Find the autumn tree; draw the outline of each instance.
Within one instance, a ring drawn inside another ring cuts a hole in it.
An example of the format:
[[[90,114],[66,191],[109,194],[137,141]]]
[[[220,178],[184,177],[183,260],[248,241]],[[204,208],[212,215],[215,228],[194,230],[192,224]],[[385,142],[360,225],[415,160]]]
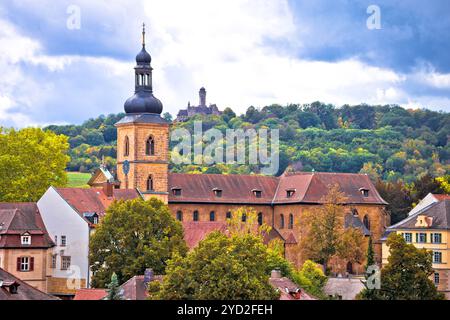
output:
[[[407,244],[403,237],[393,232],[388,238],[386,243],[389,248],[388,264],[381,270],[381,289],[374,295],[370,297],[371,299],[390,300],[439,300],[444,298],[443,294],[438,292],[436,287],[430,278],[434,273],[432,266],[432,252],[425,249],[419,249],[411,244]]]
[[[37,201],[50,186],[64,186],[67,182],[67,176],[65,170],[67,162],[71,159],[66,155],[69,147],[67,137],[62,135],[58,135],[50,131],[44,131],[38,128],[27,128],[18,131],[14,129],[4,129],[0,128],[0,201],[11,202]]]
[[[330,186],[327,194],[321,199],[322,205],[305,213],[305,228],[300,237],[301,241],[302,256],[322,264],[326,271],[329,262],[332,257],[338,257],[351,262],[361,262],[362,253],[361,248],[364,240],[364,236],[360,230],[350,227],[345,229],[345,209],[343,205],[347,200],[344,194],[340,190],[339,185]]]
[[[113,272],[116,272],[119,284],[136,275],[143,274],[146,268],[152,268],[156,273],[164,274],[167,261],[176,253],[181,256],[186,254],[187,248],[183,238],[182,225],[172,217],[168,207],[161,201],[153,198],[148,201],[137,199],[125,201],[116,201],[108,208],[105,216],[90,239],[90,261],[92,265],[93,276],[92,283],[94,287],[105,287],[110,280]]]

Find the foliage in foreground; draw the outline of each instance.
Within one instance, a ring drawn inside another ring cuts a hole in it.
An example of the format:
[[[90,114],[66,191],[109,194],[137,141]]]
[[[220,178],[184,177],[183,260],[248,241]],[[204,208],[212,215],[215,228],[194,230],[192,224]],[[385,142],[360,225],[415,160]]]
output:
[[[4,129],[0,128],[0,201],[9,202],[34,202],[38,200],[51,185],[56,186],[64,186],[67,182],[67,178],[65,170],[67,162],[71,159],[66,155],[69,147],[66,136],[56,134],[50,131],[44,131],[38,128],[30,128],[22,129],[18,131],[13,129]]]
[[[166,276],[159,292],[151,293],[152,298],[175,300],[185,299],[192,300],[275,300],[279,295],[268,281],[269,277],[266,270],[267,252],[266,248],[259,237],[250,234],[243,236],[227,236],[219,232],[213,232],[185,257],[177,256],[169,262]]]
[[[92,283],[93,287],[104,288],[109,282],[114,271],[116,273],[120,284],[136,275],[143,274],[146,268],[152,268],[157,274],[164,274],[167,261],[175,254],[180,257],[186,254],[187,248],[183,238],[183,232],[181,224],[173,218],[167,205],[155,198],[148,201],[137,199],[125,201],[116,201],[107,209],[107,213],[98,226],[90,241],[90,260],[93,264],[93,276]]]
[[[393,232],[388,238],[387,243],[389,249],[390,255],[388,259],[388,263],[381,271],[381,286],[380,290],[372,289],[373,292],[366,292],[370,289],[364,289],[359,296],[360,299],[383,300],[439,300],[444,299],[444,295],[438,292],[436,287],[430,278],[434,273],[432,266],[432,253],[424,249],[419,249],[411,244],[407,244],[403,237]]]

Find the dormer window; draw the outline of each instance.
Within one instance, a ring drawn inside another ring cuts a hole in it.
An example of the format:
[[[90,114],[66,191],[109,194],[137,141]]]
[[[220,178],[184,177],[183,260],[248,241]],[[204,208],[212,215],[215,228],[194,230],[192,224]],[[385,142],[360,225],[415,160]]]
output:
[[[262,196],[262,191],[260,190],[255,189],[251,191],[253,192],[253,193],[256,198],[261,198]]]
[[[24,245],[31,245],[31,235],[27,233],[21,236],[21,244]]]
[[[288,198],[292,198],[294,195],[296,190],[294,189],[290,189],[286,190],[286,197]]]
[[[178,188],[173,188],[172,190],[172,194],[175,196],[181,196],[182,194],[182,189]]]
[[[222,197],[222,190],[217,188],[214,188],[213,191],[216,197]]]
[[[369,189],[363,188],[360,189],[361,194],[365,197],[369,197]]]

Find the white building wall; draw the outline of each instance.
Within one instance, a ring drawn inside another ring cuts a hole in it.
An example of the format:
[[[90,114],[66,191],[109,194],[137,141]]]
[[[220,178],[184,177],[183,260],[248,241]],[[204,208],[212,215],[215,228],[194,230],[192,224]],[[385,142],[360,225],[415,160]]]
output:
[[[72,283],[76,284],[76,279],[85,279],[87,284],[89,280],[89,264],[88,260],[89,248],[89,225],[59,194],[53,187],[50,187],[37,203],[38,207],[47,230],[53,241],[57,235],[57,245],[53,250],[54,254],[57,254],[57,264],[55,269],[52,269],[52,276],[58,278],[68,278],[73,279]],[[68,270],[61,270],[61,252],[64,251],[63,256],[71,256],[71,268]],[[66,235],[66,246],[61,246],[61,236]]]

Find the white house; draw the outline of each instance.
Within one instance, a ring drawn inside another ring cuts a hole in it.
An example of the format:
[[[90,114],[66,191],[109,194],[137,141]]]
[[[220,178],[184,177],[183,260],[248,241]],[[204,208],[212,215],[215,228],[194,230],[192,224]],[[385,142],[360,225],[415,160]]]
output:
[[[52,277],[48,285],[49,293],[59,296],[74,296],[77,289],[89,287],[90,280],[89,245],[89,238],[99,220],[104,216],[106,209],[115,199],[132,199],[140,196],[136,190],[124,190],[114,189],[112,184],[106,183],[104,188],[58,188],[50,187],[37,203],[49,235],[57,245],[53,249],[52,262]]]
[[[442,194],[434,194],[430,193],[420,201],[408,214],[408,216],[411,216],[427,207],[428,207],[432,204],[437,203],[437,202],[450,199],[450,195]]]

